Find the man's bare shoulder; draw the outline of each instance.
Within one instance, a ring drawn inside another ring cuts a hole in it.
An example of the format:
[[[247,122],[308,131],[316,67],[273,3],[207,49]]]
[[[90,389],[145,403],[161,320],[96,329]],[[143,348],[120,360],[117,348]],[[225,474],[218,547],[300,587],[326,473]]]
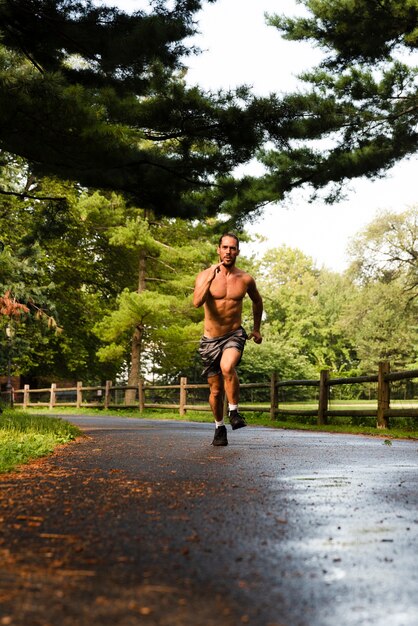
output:
[[[245,287],[246,292],[253,301],[254,302],[261,302],[261,296],[258,290],[254,277],[246,271],[237,268],[240,274],[236,277],[241,281]]]
[[[251,274],[244,270],[237,267],[235,267],[234,270],[234,274],[235,274],[237,278],[239,278],[243,280],[248,284],[254,283],[255,281]]]

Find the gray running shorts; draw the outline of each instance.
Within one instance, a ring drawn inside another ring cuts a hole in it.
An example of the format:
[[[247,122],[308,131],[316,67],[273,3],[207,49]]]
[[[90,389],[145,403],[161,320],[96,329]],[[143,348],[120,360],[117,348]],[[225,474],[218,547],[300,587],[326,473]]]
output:
[[[220,362],[224,350],[228,348],[234,348],[241,353],[240,361],[245,347],[245,343],[248,338],[246,331],[241,327],[236,330],[219,337],[211,338],[204,336],[201,338],[199,351],[204,367],[201,375],[208,377],[217,375],[221,373]]]

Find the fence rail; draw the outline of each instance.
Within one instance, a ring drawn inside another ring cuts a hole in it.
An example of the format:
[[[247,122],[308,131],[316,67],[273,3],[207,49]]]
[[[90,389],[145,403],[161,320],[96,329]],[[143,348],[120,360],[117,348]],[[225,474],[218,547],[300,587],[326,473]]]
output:
[[[378,374],[374,375],[345,378],[331,378],[328,370],[321,371],[319,380],[279,380],[273,373],[269,382],[261,383],[242,383],[241,389],[264,390],[265,394],[262,403],[255,404],[245,403],[240,404],[240,411],[267,412],[273,420],[280,416],[317,416],[317,424],[326,424],[328,417],[343,416],[360,416],[375,417],[377,428],[388,428],[390,417],[418,417],[418,408],[390,408],[391,384],[393,382],[418,378],[418,370],[390,372],[390,362],[384,361],[379,364]],[[81,408],[135,408],[141,411],[148,409],[177,409],[182,416],[188,411],[211,411],[207,401],[208,384],[189,384],[186,377],[181,377],[180,384],[170,385],[157,385],[149,384],[141,380],[137,386],[112,385],[112,381],[107,381],[105,386],[85,386],[79,381],[75,387],[58,388],[54,382],[49,388],[31,389],[28,384],[21,389],[4,392],[11,406],[26,408],[46,406],[52,409],[62,406]],[[330,409],[330,391],[333,386],[361,384],[362,383],[377,383],[377,409]],[[280,408],[279,397],[279,389],[286,387],[318,387],[317,407],[310,409]],[[198,403],[188,402],[191,392],[205,390],[205,399]],[[171,403],[167,394],[163,397],[158,394],[175,391],[176,396]]]

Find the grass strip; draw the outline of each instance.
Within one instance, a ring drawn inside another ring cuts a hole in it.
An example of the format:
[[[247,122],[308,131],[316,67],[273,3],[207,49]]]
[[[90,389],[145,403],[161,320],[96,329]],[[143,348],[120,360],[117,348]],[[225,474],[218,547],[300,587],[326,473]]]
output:
[[[58,445],[67,443],[81,435],[81,431],[75,426],[59,418],[43,415],[32,415],[24,412],[7,410],[0,415],[0,473],[9,472],[16,467],[33,459],[50,455]]]

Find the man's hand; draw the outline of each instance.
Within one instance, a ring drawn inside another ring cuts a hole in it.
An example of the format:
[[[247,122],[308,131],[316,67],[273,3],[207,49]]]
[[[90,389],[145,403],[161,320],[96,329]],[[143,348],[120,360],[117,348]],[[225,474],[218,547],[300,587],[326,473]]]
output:
[[[197,309],[205,303],[209,293],[210,287],[218,272],[220,272],[220,268],[225,264],[223,262],[219,262],[202,271],[198,276],[195,283],[195,287],[193,297],[193,304]]]
[[[225,264],[223,262],[219,262],[219,263],[212,265],[207,269],[209,277],[211,272],[212,272],[211,282],[214,278],[215,278],[216,274],[220,272],[220,268]]]
[[[253,330],[249,335],[248,339],[250,340],[253,339],[256,344],[261,344],[262,342],[262,337],[259,331],[257,331]]]

